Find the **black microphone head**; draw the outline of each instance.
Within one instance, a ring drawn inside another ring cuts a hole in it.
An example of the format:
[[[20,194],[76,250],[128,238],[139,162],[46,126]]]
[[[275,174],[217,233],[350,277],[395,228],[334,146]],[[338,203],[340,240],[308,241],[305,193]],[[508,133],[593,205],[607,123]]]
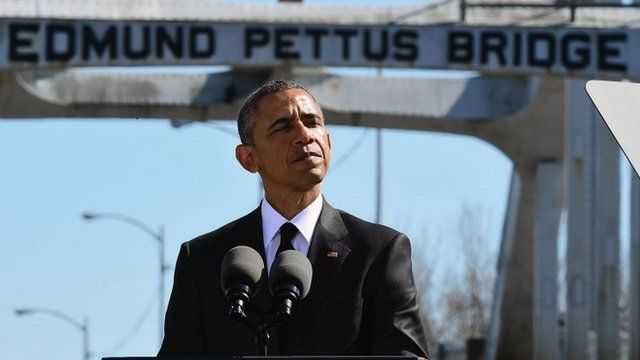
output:
[[[308,293],[310,289],[312,280],[312,265],[305,255],[298,251],[294,250],[288,250],[278,254],[272,265],[269,280],[271,292],[275,293],[275,288],[283,284],[294,285],[301,291],[300,299],[303,299]]]
[[[228,251],[225,255],[222,261],[220,282],[223,290],[226,292],[230,285],[248,285],[254,292],[256,289],[256,285],[259,281],[263,273],[264,267],[264,263],[262,258],[258,252],[252,248],[247,246],[236,246]]]

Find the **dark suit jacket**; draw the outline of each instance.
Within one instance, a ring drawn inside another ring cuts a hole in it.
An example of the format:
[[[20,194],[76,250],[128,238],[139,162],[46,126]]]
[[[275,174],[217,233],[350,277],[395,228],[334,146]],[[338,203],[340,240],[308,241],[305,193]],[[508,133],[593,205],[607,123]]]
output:
[[[414,355],[426,357],[426,340],[419,314],[411,265],[409,240],[406,236],[388,227],[367,222],[344,212],[336,210],[324,202],[308,255],[313,267],[312,285],[308,296],[297,304],[292,317],[282,331],[275,331],[269,349],[271,355]],[[255,248],[264,257],[260,207],[251,213],[214,231],[182,244],[176,266],[174,284],[166,315],[164,340],[158,355],[258,355],[253,333],[242,324],[230,319],[219,277],[222,258],[229,249],[241,244]],[[256,321],[270,310],[270,297],[267,286],[263,285],[252,301],[249,317]],[[338,252],[338,257],[326,256],[330,251]]]

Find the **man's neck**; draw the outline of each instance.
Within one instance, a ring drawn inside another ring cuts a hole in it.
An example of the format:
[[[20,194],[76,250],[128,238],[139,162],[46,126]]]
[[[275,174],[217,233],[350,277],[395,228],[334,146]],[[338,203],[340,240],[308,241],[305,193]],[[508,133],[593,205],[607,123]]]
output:
[[[288,220],[290,220],[312,203],[320,195],[321,187],[319,185],[305,192],[281,192],[269,191],[269,189],[265,189],[265,198],[275,210]]]

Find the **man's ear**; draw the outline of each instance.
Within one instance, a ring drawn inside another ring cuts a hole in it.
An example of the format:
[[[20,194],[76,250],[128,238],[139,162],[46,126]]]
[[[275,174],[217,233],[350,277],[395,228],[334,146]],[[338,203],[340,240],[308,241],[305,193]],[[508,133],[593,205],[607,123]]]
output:
[[[327,140],[327,144],[330,150],[331,148],[331,144],[330,133],[327,132],[326,134]]]
[[[248,171],[252,173],[256,173],[258,171],[258,167],[254,157],[253,150],[253,146],[241,144],[236,147],[236,158],[243,168]]]

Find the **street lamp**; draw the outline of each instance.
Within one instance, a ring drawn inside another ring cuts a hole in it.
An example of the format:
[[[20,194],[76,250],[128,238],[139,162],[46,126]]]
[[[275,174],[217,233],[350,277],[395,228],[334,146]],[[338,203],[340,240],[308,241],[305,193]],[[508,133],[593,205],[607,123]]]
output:
[[[131,217],[117,213],[107,212],[89,212],[87,211],[82,213],[82,218],[87,221],[98,219],[113,219],[127,223],[143,231],[152,237],[156,241],[159,246],[159,284],[158,288],[159,306],[158,320],[159,328],[159,342],[162,343],[163,335],[164,306],[165,300],[165,274],[169,267],[165,262],[165,244],[164,227],[160,226],[157,231],[143,222]]]
[[[83,360],[89,360],[91,355],[89,348],[89,321],[87,317],[84,317],[82,322],[78,321],[66,314],[59,311],[43,307],[36,308],[21,308],[15,309],[15,316],[24,316],[38,313],[55,317],[70,324],[82,332],[83,340]]]

